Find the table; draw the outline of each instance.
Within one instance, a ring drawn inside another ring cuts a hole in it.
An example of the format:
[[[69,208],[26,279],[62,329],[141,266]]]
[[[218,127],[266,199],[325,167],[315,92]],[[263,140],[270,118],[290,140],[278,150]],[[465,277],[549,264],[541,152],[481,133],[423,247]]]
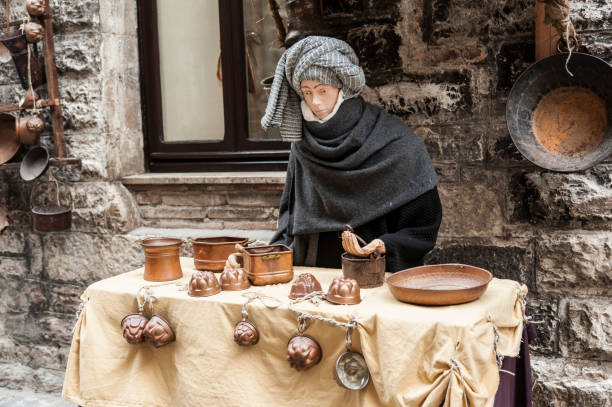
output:
[[[136,312],[136,294],[142,285],[156,285],[143,281],[143,268],[91,284],[82,295],[83,307],[76,325],[65,378],[63,398],[83,406],[175,407],[203,405],[226,406],[340,406],[437,406],[441,405],[462,406],[467,399],[470,406],[493,406],[500,378],[495,350],[495,332],[499,334],[496,351],[503,356],[518,356],[522,338],[525,287],[511,280],[493,279],[481,298],[468,304],[442,307],[429,307],[400,303],[393,298],[386,286],[362,291],[362,303],[353,306],[301,303],[296,305],[300,310],[346,322],[353,317],[359,321],[359,327],[353,334],[353,349],[363,353],[371,373],[370,383],[363,391],[350,391],[338,386],[334,380],[333,371],[336,359],[345,349],[345,330],[319,321],[312,322],[305,332],[321,343],[323,358],[319,364],[306,371],[298,372],[291,368],[285,358],[288,339],[297,332],[296,314],[288,308],[290,284],[253,287],[246,291],[263,293],[281,300],[281,306],[272,310],[257,300],[249,305],[249,317],[260,330],[260,342],[250,347],[241,347],[233,342],[233,327],[240,319],[244,292],[222,292],[212,297],[192,298],[174,283],[155,287],[154,311],[168,320],[176,331],[177,341],[158,350],[146,343],[131,346],[122,337],[120,322],[125,315]],[[309,272],[315,275],[325,290],[333,278],[342,276],[341,270],[294,267],[295,274]],[[194,271],[192,258],[180,258],[184,276],[178,283],[186,284]]]

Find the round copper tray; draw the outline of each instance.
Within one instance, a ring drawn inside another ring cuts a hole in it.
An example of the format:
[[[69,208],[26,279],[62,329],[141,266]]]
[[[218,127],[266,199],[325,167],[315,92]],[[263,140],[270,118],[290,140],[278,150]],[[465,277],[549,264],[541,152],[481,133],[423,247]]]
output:
[[[398,272],[387,278],[386,282],[391,292],[396,299],[405,302],[424,305],[449,305],[469,302],[477,299],[483,294],[492,278],[492,274],[487,270],[472,266],[460,264],[441,264],[416,267]]]

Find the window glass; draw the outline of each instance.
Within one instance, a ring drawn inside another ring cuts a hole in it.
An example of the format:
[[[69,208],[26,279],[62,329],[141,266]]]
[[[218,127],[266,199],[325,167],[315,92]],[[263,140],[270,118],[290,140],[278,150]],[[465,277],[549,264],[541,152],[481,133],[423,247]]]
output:
[[[219,13],[218,2],[210,0],[157,0],[157,12],[161,92],[163,116],[163,136],[165,142],[220,140],[224,138],[224,125],[223,92],[219,65],[220,47]]]
[[[247,70],[249,133],[250,139],[280,139],[280,135],[277,130],[272,130],[266,133],[261,128],[260,121],[265,111],[267,100],[267,90],[262,82],[273,77],[277,62],[284,51],[279,45],[277,39],[277,33],[272,16],[268,10],[266,0],[244,0],[243,6],[244,14],[245,42]],[[281,17],[286,18],[283,14],[284,9],[280,8]]]

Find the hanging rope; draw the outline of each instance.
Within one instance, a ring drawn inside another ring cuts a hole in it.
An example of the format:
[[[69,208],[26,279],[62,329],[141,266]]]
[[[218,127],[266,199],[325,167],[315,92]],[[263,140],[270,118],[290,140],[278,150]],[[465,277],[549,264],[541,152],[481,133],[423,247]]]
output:
[[[301,298],[289,301],[289,309],[298,314],[298,326],[302,323],[307,323],[307,320],[315,320],[327,323],[339,327],[343,327],[349,329],[353,329],[358,328],[359,324],[357,319],[353,316],[350,317],[349,322],[338,321],[332,318],[328,318],[312,314],[296,309],[294,305],[300,302],[311,300],[315,304],[320,302],[325,297],[325,293],[321,291],[315,291]]]
[[[570,14],[570,7],[567,0],[537,0],[546,4],[545,11],[545,23],[550,24],[554,27],[560,37],[564,39],[568,52],[568,56],[565,63],[565,68],[568,74],[573,77],[573,73],[569,70],[568,65],[573,51],[579,49],[582,38],[577,35],[575,28],[571,21]],[[574,45],[571,44],[570,38],[574,40]]]

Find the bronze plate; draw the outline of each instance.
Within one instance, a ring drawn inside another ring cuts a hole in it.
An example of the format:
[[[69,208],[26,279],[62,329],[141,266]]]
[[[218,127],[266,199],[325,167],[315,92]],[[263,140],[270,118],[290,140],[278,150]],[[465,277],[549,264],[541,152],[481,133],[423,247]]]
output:
[[[398,272],[388,277],[386,281],[391,292],[396,299],[405,302],[424,305],[449,305],[465,303],[475,300],[483,294],[492,278],[492,274],[487,270],[472,266],[460,264],[441,264],[416,267]]]

